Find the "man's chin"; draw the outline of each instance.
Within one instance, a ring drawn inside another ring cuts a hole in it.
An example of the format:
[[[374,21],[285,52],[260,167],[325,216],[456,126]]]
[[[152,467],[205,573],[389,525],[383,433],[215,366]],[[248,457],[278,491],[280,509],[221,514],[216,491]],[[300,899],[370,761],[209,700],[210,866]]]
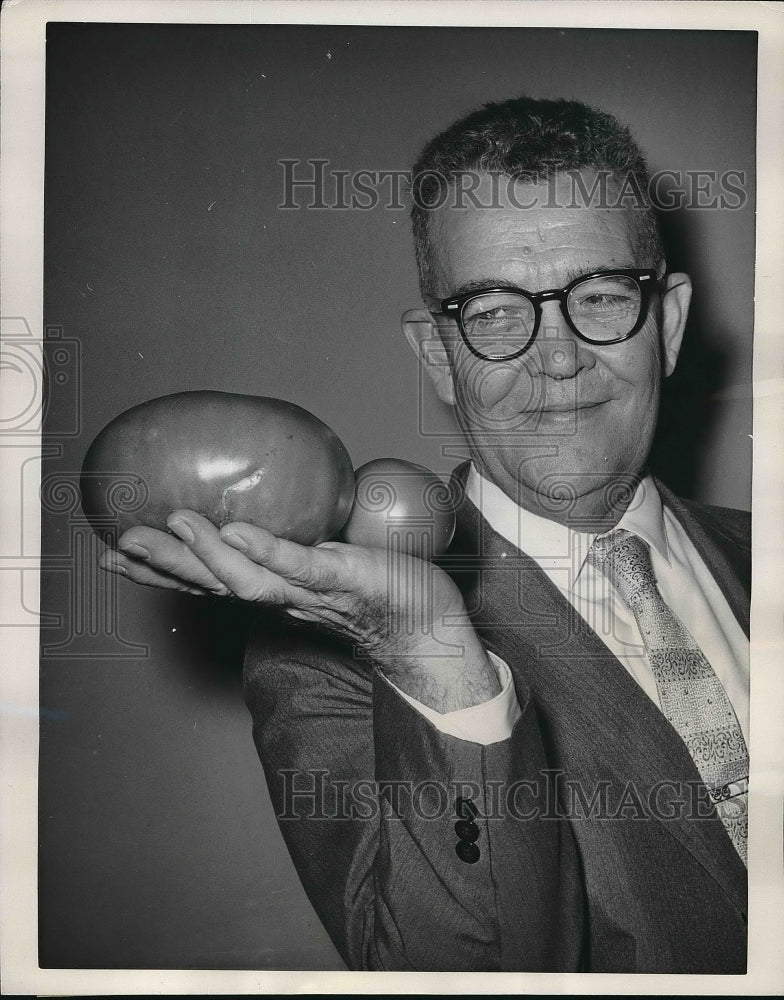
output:
[[[560,520],[568,519],[576,528],[583,522],[590,523],[592,530],[605,530],[615,524],[631,502],[642,477],[640,472],[616,471],[589,472],[584,470],[569,473],[558,467],[545,473],[538,479],[534,491],[534,501],[544,515]]]
[[[516,468],[512,463],[504,463],[505,482],[499,482],[498,477],[485,471],[483,475],[497,483],[520,507],[553,520],[573,522],[578,529],[583,521],[604,530],[615,524],[628,506],[645,472],[602,468],[603,461],[585,461],[570,470],[566,456],[549,454],[522,460]]]

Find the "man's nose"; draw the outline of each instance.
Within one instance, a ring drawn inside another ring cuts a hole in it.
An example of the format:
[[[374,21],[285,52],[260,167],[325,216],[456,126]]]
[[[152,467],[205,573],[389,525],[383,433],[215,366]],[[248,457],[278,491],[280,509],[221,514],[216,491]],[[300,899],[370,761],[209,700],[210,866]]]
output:
[[[590,345],[580,339],[570,327],[558,301],[550,301],[542,304],[542,314],[540,328],[535,342],[530,352],[529,363],[537,373],[559,380],[573,377],[580,371],[592,368],[597,361]]]

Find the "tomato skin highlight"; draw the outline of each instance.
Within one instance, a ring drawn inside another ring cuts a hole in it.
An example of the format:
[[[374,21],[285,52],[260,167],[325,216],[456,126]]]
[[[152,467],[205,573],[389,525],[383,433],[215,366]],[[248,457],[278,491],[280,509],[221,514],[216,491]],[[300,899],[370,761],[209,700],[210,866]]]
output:
[[[327,425],[303,408],[284,400],[204,390],[178,393],[149,400],[121,413],[96,436],[85,456],[80,483],[83,509],[94,530],[109,544],[130,527],[141,525],[166,530],[166,518],[175,508],[196,510],[218,526],[233,521],[244,521],[264,528],[283,538],[310,545],[335,538],[349,514],[354,496],[353,466],[345,446]]]
[[[351,513],[343,528],[342,535],[345,542],[377,548],[392,548],[423,559],[430,559],[443,555],[451,542],[455,529],[455,515],[449,487],[429,469],[400,459],[384,458],[370,461],[356,470],[356,494]]]

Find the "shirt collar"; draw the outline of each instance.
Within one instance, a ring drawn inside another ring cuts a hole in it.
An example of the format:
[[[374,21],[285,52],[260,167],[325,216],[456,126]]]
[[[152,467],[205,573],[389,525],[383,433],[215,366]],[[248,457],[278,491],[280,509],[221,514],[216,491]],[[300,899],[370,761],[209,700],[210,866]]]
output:
[[[631,502],[616,526],[639,536],[670,566],[670,552],[661,498],[652,476],[646,475],[640,482]]]
[[[569,560],[576,578],[580,572],[596,533],[581,532],[521,508],[496,485],[481,475],[472,462],[466,484],[466,494],[497,533],[537,562],[548,575],[564,565],[564,560]],[[652,477],[647,474],[639,484],[631,502],[616,526],[638,535],[669,565],[670,555],[661,499]]]

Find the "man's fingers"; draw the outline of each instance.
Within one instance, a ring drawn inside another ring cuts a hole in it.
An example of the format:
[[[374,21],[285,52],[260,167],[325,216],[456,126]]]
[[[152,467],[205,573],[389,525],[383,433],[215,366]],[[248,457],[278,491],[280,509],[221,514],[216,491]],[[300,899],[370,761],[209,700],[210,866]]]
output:
[[[166,586],[163,579],[179,579],[189,586],[194,586],[216,594],[226,594],[228,590],[222,581],[179,539],[166,532],[139,526],[131,529],[123,534],[118,541],[118,547],[127,558],[122,564],[129,576],[136,582],[142,582],[148,585]]]
[[[221,527],[220,536],[223,541],[242,552],[252,561],[263,566],[296,587],[303,587],[313,592],[342,590],[343,561],[334,552],[324,548],[304,545],[279,538],[267,531],[246,523],[236,522]]]
[[[306,546],[278,538],[269,532],[246,523],[232,523],[219,530],[207,519],[190,510],[175,510],[167,520],[171,533],[140,526],[130,529],[118,541],[120,552],[107,553],[102,561],[102,567],[124,574],[135,582],[151,586],[221,595],[234,595],[244,600],[299,608],[304,611],[315,611],[322,597],[351,589],[350,574],[338,545]]]
[[[280,605],[298,604],[304,594],[299,588],[290,585],[288,581],[272,567],[268,567],[263,558],[255,559],[254,552],[263,555],[266,549],[275,550],[277,540],[269,533],[248,525],[241,526],[260,533],[265,539],[256,538],[252,553],[250,546],[241,544],[228,545],[213,523],[193,511],[179,510],[173,512],[167,520],[170,529],[180,537],[193,555],[206,565],[213,574],[228,587],[230,592],[244,600]]]
[[[119,552],[108,550],[99,558],[99,565],[102,570],[124,576],[137,584],[195,594],[204,595],[220,593],[214,588],[207,589],[159,571],[148,564],[131,558]]]

